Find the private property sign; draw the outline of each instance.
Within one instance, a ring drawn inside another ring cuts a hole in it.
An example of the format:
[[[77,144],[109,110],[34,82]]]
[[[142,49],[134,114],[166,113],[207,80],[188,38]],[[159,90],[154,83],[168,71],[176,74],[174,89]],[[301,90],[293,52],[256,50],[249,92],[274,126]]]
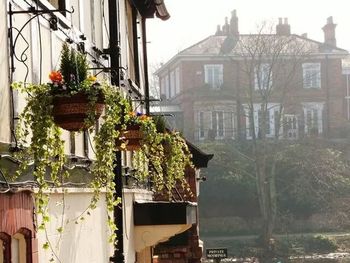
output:
[[[206,258],[209,259],[222,259],[227,258],[227,248],[208,248],[210,249],[206,249]]]

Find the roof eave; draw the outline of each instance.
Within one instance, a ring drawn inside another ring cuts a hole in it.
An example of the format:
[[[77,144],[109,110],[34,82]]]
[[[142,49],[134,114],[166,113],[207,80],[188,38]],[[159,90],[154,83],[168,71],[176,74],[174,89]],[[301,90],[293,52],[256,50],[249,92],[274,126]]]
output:
[[[133,2],[135,7],[137,8],[143,18],[154,18],[154,15],[162,20],[166,20],[170,18],[170,15],[165,5],[164,0],[150,0],[138,1],[134,0]]]

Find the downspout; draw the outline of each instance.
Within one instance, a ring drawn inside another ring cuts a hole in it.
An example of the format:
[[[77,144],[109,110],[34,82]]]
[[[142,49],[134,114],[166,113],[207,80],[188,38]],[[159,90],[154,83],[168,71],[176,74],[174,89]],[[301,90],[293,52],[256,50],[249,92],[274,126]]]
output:
[[[349,122],[350,118],[350,106],[349,97],[350,99],[349,95],[350,97],[349,84],[349,75],[347,72],[346,77],[346,93],[347,109],[347,119]]]
[[[329,78],[328,74],[329,66],[328,68],[329,64],[328,66],[329,59],[327,54],[325,55],[326,69],[326,105],[326,121],[327,129],[326,127],[325,137],[328,138],[329,138],[330,124],[330,117],[329,119],[330,113],[330,99],[329,82]]]
[[[120,65],[119,60],[120,55],[119,38],[119,23],[118,0],[108,0],[109,18],[109,31],[110,36],[109,49],[110,58],[111,78],[111,84],[116,86],[120,86],[120,78],[119,69]],[[123,243],[123,212],[122,202],[117,206],[115,206],[114,211],[114,221],[117,228],[115,232],[117,236],[114,253],[113,257],[109,258],[111,262],[120,263],[124,262]],[[116,162],[114,170],[114,175],[115,191],[114,195],[115,199],[122,198],[122,187],[123,189],[122,180],[121,153],[120,151],[116,151]]]
[[[242,117],[242,104],[240,94],[240,80],[239,76],[240,76],[239,72],[240,66],[239,60],[237,60],[235,64],[236,64],[236,77],[237,75],[236,82],[236,114],[237,112],[236,121],[237,121],[236,136],[237,141],[241,141],[243,138],[245,133],[243,133],[242,125],[241,121]],[[232,62],[235,62],[233,61],[235,60],[231,59]]]
[[[147,49],[147,45],[146,22],[146,18],[142,18],[142,32],[143,36],[142,41],[143,54],[144,68],[144,83],[145,101],[145,105],[146,115],[149,115],[150,113],[150,94],[149,87],[148,70],[148,66]]]

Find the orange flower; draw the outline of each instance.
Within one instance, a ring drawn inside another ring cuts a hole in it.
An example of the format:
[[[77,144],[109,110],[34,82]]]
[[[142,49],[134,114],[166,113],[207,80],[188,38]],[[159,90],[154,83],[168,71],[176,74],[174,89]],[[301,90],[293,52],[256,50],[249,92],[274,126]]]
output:
[[[145,115],[141,115],[140,118],[141,119],[139,120],[146,121],[150,118],[148,116],[144,114]]]
[[[59,83],[62,82],[62,74],[58,71],[52,71],[49,75],[50,80],[55,83]]]
[[[131,117],[137,116],[136,115],[136,113],[132,111],[127,114]]]

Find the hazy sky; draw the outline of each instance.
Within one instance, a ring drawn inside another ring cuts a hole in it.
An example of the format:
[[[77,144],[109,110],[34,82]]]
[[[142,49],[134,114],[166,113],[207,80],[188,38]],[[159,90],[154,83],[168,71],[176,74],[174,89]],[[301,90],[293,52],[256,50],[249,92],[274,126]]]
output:
[[[190,46],[215,33],[218,24],[223,25],[226,16],[230,19],[232,10],[236,9],[239,20],[239,31],[244,34],[253,33],[256,26],[260,22],[265,20],[272,21],[277,23],[279,17],[287,17],[291,28],[291,32],[297,34],[307,33],[309,38],[323,42],[324,38],[322,28],[326,23],[328,17],[333,16],[334,23],[337,24],[336,30],[337,46],[345,49],[350,50],[350,0],[265,0],[164,0],[167,8],[171,16],[169,20],[165,21],[158,19],[149,19],[147,24],[148,30],[148,43],[149,59],[150,63],[156,63],[165,62],[180,51]]]

